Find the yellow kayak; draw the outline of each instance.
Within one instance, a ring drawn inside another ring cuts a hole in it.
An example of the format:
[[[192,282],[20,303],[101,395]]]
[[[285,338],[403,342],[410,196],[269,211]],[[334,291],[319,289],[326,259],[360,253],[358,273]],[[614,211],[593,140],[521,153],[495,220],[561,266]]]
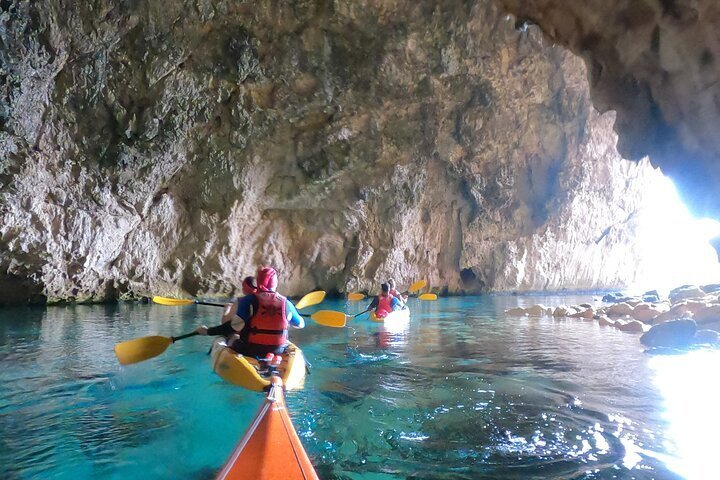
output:
[[[269,389],[272,383],[272,376],[266,365],[262,365],[256,358],[242,355],[229,348],[224,337],[220,337],[214,341],[211,352],[213,371],[228,382],[253,391],[265,391]],[[306,363],[301,349],[291,342],[282,356],[282,360],[277,369],[280,377],[286,390],[298,389],[302,387],[306,371]]]
[[[410,312],[409,308],[405,308],[401,310],[396,310],[381,318],[376,316],[375,311],[371,311],[370,316],[370,320],[377,322],[385,322],[383,323],[402,321],[408,321],[410,317]]]

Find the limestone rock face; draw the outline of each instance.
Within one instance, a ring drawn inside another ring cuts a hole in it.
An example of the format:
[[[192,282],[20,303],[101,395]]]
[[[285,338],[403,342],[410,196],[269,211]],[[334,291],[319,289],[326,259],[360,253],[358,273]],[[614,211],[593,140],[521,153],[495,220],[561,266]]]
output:
[[[691,2],[626,0],[497,0],[500,5],[517,16],[514,20],[520,30],[533,23],[539,25],[550,38],[583,56],[588,66],[594,104],[602,111],[613,110],[617,112],[616,131],[620,134],[619,151],[628,158],[639,158],[650,154],[653,163],[671,177],[695,212],[720,218],[720,196],[714,194],[720,184],[720,137],[717,133],[720,121],[720,39],[717,32],[720,25],[720,3],[715,0],[695,0]]]
[[[331,292],[373,288],[392,275],[401,286],[421,278],[450,293],[571,288],[621,288],[634,280],[642,266],[634,243],[637,215],[644,208],[646,187],[661,176],[646,162],[624,161],[615,149],[614,115],[599,115],[591,105],[584,62],[560,47],[552,47],[537,29],[519,32],[491,0],[441,1],[240,2],[216,0],[149,2],[64,2],[49,0],[41,2],[3,2],[0,6],[0,294],[1,302],[78,300],[94,301],[154,294],[230,295],[258,264],[272,264],[280,271],[282,292],[299,295],[319,286]]]

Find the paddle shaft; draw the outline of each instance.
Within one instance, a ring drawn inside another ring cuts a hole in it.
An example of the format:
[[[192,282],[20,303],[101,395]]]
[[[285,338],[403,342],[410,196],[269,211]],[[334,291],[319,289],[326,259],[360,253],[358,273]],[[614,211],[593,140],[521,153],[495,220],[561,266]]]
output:
[[[171,337],[171,339],[173,343],[179,340],[180,340],[194,336],[198,335],[198,333],[197,332],[194,332],[190,333],[176,337]]]
[[[354,318],[369,312],[372,309],[370,308],[362,312],[352,315],[352,318]]]
[[[194,303],[200,305],[214,306],[221,307],[225,307],[225,304],[209,302],[199,301],[200,300],[195,300]]]

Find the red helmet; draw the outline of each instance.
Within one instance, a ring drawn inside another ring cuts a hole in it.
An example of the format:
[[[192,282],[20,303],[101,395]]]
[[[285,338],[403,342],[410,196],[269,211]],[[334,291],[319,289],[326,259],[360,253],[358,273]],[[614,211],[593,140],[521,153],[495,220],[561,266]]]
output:
[[[257,285],[257,289],[261,291],[275,291],[278,283],[277,278],[277,273],[274,268],[270,267],[262,267],[257,270],[256,279]]]
[[[245,277],[242,283],[242,291],[244,295],[254,294],[257,290],[257,289],[254,283],[255,283],[255,278],[251,276],[247,276],[249,277]]]

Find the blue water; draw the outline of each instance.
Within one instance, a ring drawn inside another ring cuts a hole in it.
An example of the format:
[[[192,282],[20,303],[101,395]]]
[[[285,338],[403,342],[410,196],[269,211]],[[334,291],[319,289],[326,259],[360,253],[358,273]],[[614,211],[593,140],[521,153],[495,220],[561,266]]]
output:
[[[344,330],[313,325],[291,334],[314,367],[302,390],[288,394],[288,403],[294,423],[322,479],[525,479],[530,478],[635,479],[718,478],[714,471],[715,434],[720,427],[717,417],[719,353],[704,351],[661,357],[644,354],[636,336],[586,321],[506,317],[502,312],[513,305],[580,303],[593,297],[487,296],[411,302],[412,320],[390,328],[357,318]],[[176,335],[190,331],[199,324],[215,325],[219,312],[211,307],[170,307],[123,304],[114,306],[82,306],[0,309],[0,479],[109,479],[210,479],[217,472],[261,404],[261,395],[225,384],[209,370],[209,338],[193,337],[171,346],[162,356],[140,364],[120,368],[111,348],[116,342],[150,334]],[[319,308],[358,312],[362,306],[338,301],[325,303]]]

